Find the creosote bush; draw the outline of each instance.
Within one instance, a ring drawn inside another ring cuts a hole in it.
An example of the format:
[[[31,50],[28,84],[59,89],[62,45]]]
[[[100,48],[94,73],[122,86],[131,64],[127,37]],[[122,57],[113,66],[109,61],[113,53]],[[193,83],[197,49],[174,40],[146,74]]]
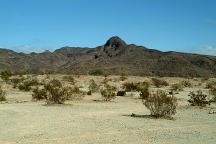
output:
[[[101,94],[104,100],[106,101],[110,101],[116,97],[115,90],[116,92],[116,87],[106,84],[105,87],[106,88],[101,89]]]
[[[52,80],[48,83],[44,85],[46,91],[47,89],[48,93],[46,100],[47,98],[47,104],[63,104],[65,102],[66,98],[67,98],[65,89],[63,89],[62,84],[59,80],[53,79],[55,80]]]
[[[207,99],[207,95],[205,94],[200,90],[196,91],[198,92],[190,92],[188,96],[191,98],[188,100],[189,104],[190,102],[192,106],[199,106],[204,107],[208,104],[210,104],[210,103]]]
[[[152,78],[152,81],[154,85],[158,88],[166,86],[169,86],[169,83],[167,81],[160,79],[156,78]]]
[[[170,96],[165,92],[161,90],[158,90],[158,91],[150,93],[149,96],[144,99],[143,98],[143,103],[150,111],[151,115],[157,118],[170,116],[175,115],[177,106],[177,98],[172,95],[173,96]]]
[[[0,87],[0,101],[6,101],[6,97],[4,96],[6,96],[6,92],[3,90],[1,86]]]
[[[125,96],[126,95],[126,91],[118,91],[117,94],[117,96]]]
[[[91,79],[90,82],[90,84],[88,88],[89,88],[89,92],[90,91],[93,93],[98,91],[99,87],[93,79]]]
[[[20,78],[14,78],[10,79],[11,85],[12,83],[13,88],[17,88],[20,83],[24,81],[24,78],[22,77]]]

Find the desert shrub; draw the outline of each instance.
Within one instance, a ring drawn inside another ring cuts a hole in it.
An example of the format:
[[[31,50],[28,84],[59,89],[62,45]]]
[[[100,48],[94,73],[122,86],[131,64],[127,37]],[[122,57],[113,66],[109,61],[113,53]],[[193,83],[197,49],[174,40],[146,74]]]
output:
[[[29,91],[32,89],[32,86],[36,86],[40,84],[36,78],[32,78],[24,80],[22,83],[19,83],[18,87],[20,90]]]
[[[192,83],[188,80],[183,80],[183,82],[182,80],[180,84],[184,87],[192,87]]]
[[[152,81],[155,86],[159,88],[161,87],[168,86],[169,85],[167,81],[160,79],[156,78],[152,78]]]
[[[102,96],[105,101],[110,101],[116,97],[115,93],[116,89],[116,87],[106,84],[104,89],[101,89],[101,94]]]
[[[117,94],[117,96],[125,96],[126,95],[126,91],[118,91]]]
[[[67,90],[63,89],[62,84],[59,80],[53,79],[55,80],[52,80],[44,86],[47,91],[48,91],[47,100],[47,104],[63,104],[65,101],[67,97],[66,91]]]
[[[75,80],[73,76],[64,76],[63,79],[64,80],[72,84],[73,86],[75,84]]]
[[[85,92],[82,91],[76,86],[73,87],[65,87],[63,88],[65,92],[66,100],[83,99],[82,98],[84,97],[85,93]]]
[[[216,87],[214,87],[210,89],[210,93],[213,97],[212,96],[211,102],[216,102]]]
[[[99,76],[104,75],[104,74],[103,70],[99,69],[96,69],[89,72],[90,75]]]
[[[151,93],[147,98],[143,100],[143,104],[150,110],[151,115],[157,117],[157,118],[162,117],[170,116],[175,114],[176,112],[177,102],[177,98],[173,96],[170,96],[165,92],[161,90],[158,90],[158,91]]]
[[[143,81],[145,82],[132,83],[134,82],[127,82],[123,83],[123,86],[122,86],[127,92],[132,91],[142,91],[140,90],[144,88],[142,87],[148,87],[148,89],[150,85],[149,82]]]
[[[132,82],[127,82],[123,83],[123,86],[122,86],[127,92],[132,91],[138,90],[137,89],[137,84]]]
[[[191,98],[188,100],[189,104],[190,102],[192,106],[207,106],[205,105],[210,104],[208,100],[207,102],[207,95],[205,94],[200,90],[196,91],[198,92],[190,92],[188,96]]]
[[[142,86],[144,87],[140,87],[139,91],[140,89],[140,98],[144,100],[148,98],[150,94],[149,90],[149,86]]]
[[[12,78],[13,79],[10,79],[11,84],[12,83],[13,88],[17,88],[17,87],[19,84],[20,83],[25,79],[23,78]]]
[[[177,84],[172,84],[170,88],[171,91],[178,91],[176,92],[180,91],[183,91],[183,87],[182,84],[176,83]]]
[[[91,79],[90,82],[90,84],[88,88],[89,88],[89,91],[93,92],[97,92],[99,88],[99,87],[93,79]]]
[[[40,100],[48,98],[47,97],[47,90],[43,88],[41,89],[38,88],[40,87],[36,87],[33,91],[32,98],[34,100]]]
[[[206,83],[206,87],[207,89],[211,89],[215,87],[216,87],[216,81],[210,81]]]
[[[3,90],[1,86],[0,87],[0,101],[6,101],[6,97],[4,96],[6,96],[6,92]]]
[[[9,70],[4,70],[6,71],[2,71],[1,74],[0,72],[2,80],[6,81],[7,82],[12,75],[12,72]]]

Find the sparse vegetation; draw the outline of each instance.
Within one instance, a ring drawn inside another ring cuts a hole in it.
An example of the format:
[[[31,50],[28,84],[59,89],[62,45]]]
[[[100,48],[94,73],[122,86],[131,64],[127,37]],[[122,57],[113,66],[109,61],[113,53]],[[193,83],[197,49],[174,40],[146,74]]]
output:
[[[150,93],[150,95],[144,99],[143,100],[144,105],[150,110],[151,115],[158,118],[163,117],[175,115],[176,111],[177,103],[177,98],[173,97],[175,96],[170,96],[165,92],[161,90],[158,90],[158,91]]]
[[[198,92],[190,92],[188,96],[191,98],[188,100],[189,104],[190,102],[192,106],[200,106],[204,107],[208,104],[210,104],[209,100],[208,102],[207,99],[207,95],[205,94],[200,90],[196,91]]]
[[[169,86],[169,83],[166,81],[162,79],[154,78],[152,78],[153,85],[154,85],[158,88],[164,87],[165,86]]]
[[[142,91],[140,90],[147,87],[148,89],[150,85],[149,82],[143,81],[145,82],[132,83],[134,82],[125,82],[122,87],[128,92],[133,91]]]
[[[6,96],[6,92],[3,90],[1,86],[0,87],[0,101],[6,101],[6,97],[4,96]]]
[[[116,97],[115,90],[116,92],[116,87],[106,84],[104,89],[101,89],[101,94],[104,100],[106,101],[110,101]]]

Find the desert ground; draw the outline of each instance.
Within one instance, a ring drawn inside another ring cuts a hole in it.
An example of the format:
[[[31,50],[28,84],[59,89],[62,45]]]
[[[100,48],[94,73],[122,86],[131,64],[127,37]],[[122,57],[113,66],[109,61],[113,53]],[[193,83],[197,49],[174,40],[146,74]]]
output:
[[[46,101],[32,101],[32,92],[25,92],[12,88],[12,86],[1,81],[2,88],[7,92],[7,102],[0,102],[0,144],[187,144],[216,144],[216,114],[209,114],[209,111],[216,109],[216,104],[212,104],[209,106],[203,108],[191,106],[188,102],[188,95],[190,91],[195,91],[200,89],[204,92],[209,92],[205,87],[205,83],[199,78],[190,79],[193,86],[189,88],[184,88],[184,90],[175,95],[178,99],[177,113],[173,116],[173,120],[160,118],[160,119],[153,118],[149,116],[150,112],[143,104],[139,97],[139,92],[127,92],[125,96],[116,98],[110,102],[105,102],[101,100],[101,94],[98,92],[91,95],[86,95],[82,100],[66,101],[64,105],[46,105]],[[76,76],[75,79],[77,86],[84,91],[88,91],[89,80],[94,79],[98,84],[102,82],[105,77],[99,76]],[[109,76],[110,83],[120,89],[122,84],[126,81],[131,81],[135,82],[142,81],[147,81],[151,79],[148,77],[141,77],[129,76],[124,82],[118,80],[120,76]],[[171,84],[183,80],[183,78],[163,78]],[[49,75],[50,79],[54,78],[62,80],[63,75]],[[40,75],[38,79],[43,80],[46,76]],[[168,90],[169,86],[160,89]],[[131,117],[132,113],[136,114],[136,117]],[[159,88],[149,87],[153,90]],[[69,84],[65,81],[65,85]]]

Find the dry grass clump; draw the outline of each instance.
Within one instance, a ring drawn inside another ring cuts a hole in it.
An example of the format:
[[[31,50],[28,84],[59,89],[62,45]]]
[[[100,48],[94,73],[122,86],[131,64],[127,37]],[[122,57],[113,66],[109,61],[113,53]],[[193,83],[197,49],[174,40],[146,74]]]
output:
[[[153,84],[154,85],[158,88],[164,87],[165,86],[169,86],[169,83],[166,81],[162,79],[157,78],[153,78],[151,79]]]
[[[0,101],[6,101],[6,93],[2,88],[0,85]]]
[[[105,84],[104,88],[100,90],[102,91],[101,92],[102,98],[106,101],[110,101],[115,98],[116,98],[116,93],[115,95],[116,87],[112,86],[108,84]]]
[[[170,96],[165,92],[161,90],[158,90],[158,91],[150,93],[149,96],[145,97],[143,100],[143,104],[150,110],[151,116],[153,116],[157,118],[165,117],[169,117],[173,115],[175,115],[177,106],[177,98],[172,95],[173,96]]]
[[[188,96],[191,98],[188,100],[189,104],[190,102],[192,106],[199,106],[204,107],[208,104],[210,104],[210,103],[207,99],[207,95],[205,94],[200,90],[199,90],[195,92],[190,92]]]

